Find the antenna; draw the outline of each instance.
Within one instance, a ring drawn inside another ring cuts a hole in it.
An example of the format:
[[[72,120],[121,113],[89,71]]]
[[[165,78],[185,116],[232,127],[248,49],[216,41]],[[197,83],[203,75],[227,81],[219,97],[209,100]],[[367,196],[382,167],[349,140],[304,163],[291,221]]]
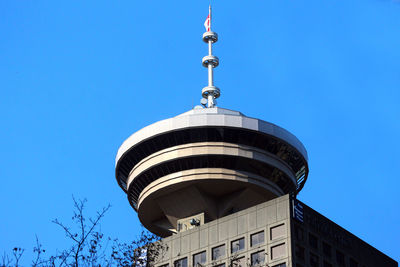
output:
[[[213,69],[219,65],[219,60],[217,56],[212,55],[212,44],[218,41],[218,34],[211,31],[211,27],[212,15],[211,4],[209,7],[209,14],[206,20],[204,25],[207,31],[203,35],[203,41],[208,44],[209,54],[202,59],[202,65],[208,69],[208,85],[202,89],[202,94],[203,98],[207,99],[207,108],[211,108],[215,107],[216,103],[215,99],[217,99],[220,95],[220,91],[218,87],[214,86],[213,81]]]

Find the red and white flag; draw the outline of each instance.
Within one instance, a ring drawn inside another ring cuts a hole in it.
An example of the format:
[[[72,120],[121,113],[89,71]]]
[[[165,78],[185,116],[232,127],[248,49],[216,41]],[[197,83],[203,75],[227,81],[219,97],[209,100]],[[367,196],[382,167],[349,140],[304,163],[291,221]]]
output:
[[[210,31],[210,13],[207,17],[205,22],[204,25],[207,32]]]

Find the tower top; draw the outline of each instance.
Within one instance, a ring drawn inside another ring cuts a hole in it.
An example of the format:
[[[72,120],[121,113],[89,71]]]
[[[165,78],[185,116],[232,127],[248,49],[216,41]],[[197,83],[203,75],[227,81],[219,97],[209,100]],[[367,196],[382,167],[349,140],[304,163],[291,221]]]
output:
[[[137,211],[141,223],[150,231],[164,237],[182,230],[179,225],[189,219],[199,219],[207,222],[227,215],[234,211],[238,211],[288,193],[295,194],[301,190],[308,176],[308,163],[306,149],[296,137],[281,127],[255,118],[248,117],[237,111],[216,107],[212,108],[193,109],[169,119],[159,121],[138,131],[128,138],[120,147],[116,159],[116,178],[122,189],[126,192],[131,206]]]
[[[209,54],[202,59],[202,65],[208,69],[208,85],[202,89],[202,94],[203,98],[201,103],[209,108],[212,108],[216,106],[216,100],[220,95],[220,91],[218,87],[214,86],[213,75],[213,69],[219,65],[219,58],[213,55],[212,54],[212,44],[218,41],[218,34],[211,30],[212,20],[212,10],[210,4],[209,9],[209,14],[204,24],[206,31],[203,35],[203,41],[208,44]]]
[[[202,89],[202,104],[207,108],[195,108],[178,116],[157,122],[136,132],[121,145],[116,158],[116,177],[119,184],[126,193],[130,203],[137,212],[141,223],[150,231],[164,237],[185,230],[192,221],[202,224],[286,194],[297,194],[302,188],[308,176],[308,167],[307,152],[299,140],[292,134],[276,125],[254,118],[248,117],[239,112],[216,107],[216,100],[220,95],[220,90],[213,83],[213,69],[219,65],[219,59],[212,54],[212,45],[218,41],[218,34],[212,31],[211,5],[205,24],[206,31],[203,35],[203,41],[208,44],[209,54],[202,59],[202,64],[208,71],[208,85]]]

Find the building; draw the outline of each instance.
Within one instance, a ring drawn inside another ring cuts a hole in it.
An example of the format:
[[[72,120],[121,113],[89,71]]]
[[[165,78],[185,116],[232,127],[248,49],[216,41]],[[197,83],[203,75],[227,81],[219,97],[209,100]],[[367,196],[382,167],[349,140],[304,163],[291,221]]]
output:
[[[396,262],[347,231],[294,198],[288,194],[235,213],[166,238],[162,241],[168,249],[155,262],[155,267],[180,266],[196,266],[197,262],[204,266],[259,266],[282,267],[286,266],[301,267],[327,267],[336,266],[359,267],[373,267],[398,266]]]
[[[216,100],[220,95],[220,89],[214,85],[213,71],[219,64],[219,59],[212,54],[212,45],[218,41],[218,35],[211,31],[211,9],[205,24],[206,30],[202,40],[208,44],[209,54],[203,58],[202,63],[208,70],[208,85],[202,89],[202,105],[175,117],[154,123],[133,134],[121,145],[116,158],[116,177],[120,186],[127,194],[129,202],[136,211],[142,224],[150,231],[164,238],[165,251],[150,264],[164,267],[168,266],[183,267],[200,265],[205,266],[300,266],[397,266],[397,263],[298,201],[295,197],[305,184],[308,174],[307,150],[295,136],[279,126],[257,119],[248,117],[239,112],[216,107]]]

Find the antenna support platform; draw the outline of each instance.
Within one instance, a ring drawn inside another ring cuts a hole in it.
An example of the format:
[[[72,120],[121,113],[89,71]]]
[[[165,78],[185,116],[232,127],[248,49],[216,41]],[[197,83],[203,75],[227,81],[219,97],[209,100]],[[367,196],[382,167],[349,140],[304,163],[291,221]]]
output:
[[[205,43],[209,43],[210,40],[213,44],[214,43],[218,41],[218,34],[214,32],[208,31],[203,34],[203,40]]]

